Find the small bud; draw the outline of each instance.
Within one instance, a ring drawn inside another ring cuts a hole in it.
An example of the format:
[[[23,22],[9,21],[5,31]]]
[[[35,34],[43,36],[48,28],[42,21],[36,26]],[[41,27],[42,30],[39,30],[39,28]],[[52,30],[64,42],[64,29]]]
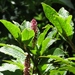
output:
[[[37,33],[37,21],[34,19],[32,19],[30,23],[31,23],[31,29],[34,30],[35,33]]]

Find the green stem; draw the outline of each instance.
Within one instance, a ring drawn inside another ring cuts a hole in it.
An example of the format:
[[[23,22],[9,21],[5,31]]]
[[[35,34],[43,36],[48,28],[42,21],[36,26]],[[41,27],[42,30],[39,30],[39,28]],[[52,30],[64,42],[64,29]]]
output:
[[[68,42],[69,44],[74,52],[75,52],[75,46],[69,37]]]
[[[36,67],[35,71],[39,74],[37,75],[41,75],[39,70],[37,66],[38,66],[38,62],[37,59],[39,58],[35,59],[37,58],[34,59],[32,55],[31,58],[34,64],[35,69]]]
[[[75,52],[75,46],[70,38],[66,36],[66,39],[68,43],[74,52]]]

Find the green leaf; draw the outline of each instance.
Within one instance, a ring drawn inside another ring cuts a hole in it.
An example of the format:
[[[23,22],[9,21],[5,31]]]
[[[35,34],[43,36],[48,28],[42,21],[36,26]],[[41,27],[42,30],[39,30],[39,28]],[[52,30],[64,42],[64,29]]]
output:
[[[46,56],[39,56],[42,58],[51,58],[58,62],[61,62],[63,64],[70,64],[70,61],[67,60],[55,55],[48,55]]]
[[[4,20],[0,20],[1,24],[2,22],[3,24],[9,31],[13,36],[15,39],[19,37],[21,33],[20,29],[18,28],[19,27],[15,25],[8,21]]]
[[[59,56],[64,56],[64,51],[60,48],[55,48],[54,50],[54,48],[51,50],[50,51],[54,52],[51,54]]]
[[[67,18],[69,16],[69,12],[66,10],[65,9],[63,6],[58,12],[60,16],[61,15],[63,18]]]
[[[66,75],[67,71],[65,71],[57,69],[58,70],[54,69],[56,70],[50,70],[50,75]]]
[[[41,72],[41,73],[45,71],[47,68],[48,67],[47,64],[42,64],[38,66],[38,67]]]
[[[0,75],[18,75],[16,74],[21,75],[23,74],[22,70],[18,69],[20,68],[15,65],[7,63],[3,63],[1,67],[0,65]]]
[[[65,65],[67,66],[64,66],[58,69],[61,70],[68,70],[74,74],[75,74],[75,66],[69,65]]]
[[[22,32],[22,41],[25,41],[29,40],[34,37],[35,34],[33,30],[29,29],[27,29],[25,28]]]
[[[56,26],[57,30],[58,28],[61,33],[62,33],[61,27],[58,21],[57,22],[57,17],[55,17],[60,15],[53,9],[53,8],[48,5],[44,3],[42,3],[43,8],[45,15],[50,22],[55,26]]]
[[[59,12],[59,15],[65,19],[67,19],[68,18],[69,21],[68,20],[69,24],[71,24],[72,27],[71,28],[75,25],[74,24],[72,20],[72,17],[67,10],[63,9],[65,8],[63,7],[59,10],[58,14]],[[70,17],[69,19],[68,17]],[[71,21],[71,22],[70,23],[70,21]]]
[[[42,47],[40,53],[42,55],[48,47],[52,45],[56,40],[48,38],[46,38],[42,43]]]
[[[71,25],[71,22],[72,16],[68,16],[66,19],[64,18],[59,14],[51,7],[50,6],[45,4],[46,3],[42,3],[43,9],[45,13],[46,16],[51,23],[56,27],[60,34],[64,36],[64,37],[68,36],[72,36],[73,34],[73,29]]]
[[[0,46],[5,46],[7,44],[1,43],[0,42]]]
[[[51,64],[45,64],[41,63],[38,67],[41,72],[42,75],[47,75],[47,72],[49,72],[49,70],[54,69],[53,65]]]
[[[12,64],[4,63],[0,68],[0,72],[3,71],[7,70],[10,71],[15,72],[16,69],[20,69],[18,67]]]
[[[72,16],[68,14],[70,13],[62,7],[59,11],[60,12],[58,12],[61,17],[65,19],[65,22],[63,24],[65,25],[62,25],[62,29],[64,30],[67,35],[67,36],[72,35],[73,35],[74,31],[73,33],[73,28],[74,24],[72,20]],[[58,21],[61,23],[63,22],[61,21],[63,20],[59,17],[56,18],[58,19],[59,18],[60,19],[61,19],[61,20]]]
[[[75,57],[69,57],[68,60],[75,60]]]
[[[25,63],[24,62],[26,55],[22,49],[14,45],[7,45],[5,46],[4,46],[0,48],[0,52],[4,53],[13,57],[20,61],[21,63]]]
[[[64,20],[63,18],[57,17],[57,21],[58,19],[60,26],[61,24],[61,28],[62,32],[58,31],[66,38],[66,36],[71,37],[72,36],[74,32],[73,33],[73,29],[70,23],[71,23],[71,20],[72,16],[68,16],[68,18]],[[58,30],[59,30],[59,29],[58,28]]]
[[[20,70],[24,70],[24,65],[18,60],[4,60],[4,62],[6,62],[10,64],[16,65]]]
[[[45,37],[45,36],[50,28],[50,25],[49,24],[44,27],[47,28],[43,31],[44,32],[40,34],[38,38],[37,43],[38,48],[39,48],[43,41]]]

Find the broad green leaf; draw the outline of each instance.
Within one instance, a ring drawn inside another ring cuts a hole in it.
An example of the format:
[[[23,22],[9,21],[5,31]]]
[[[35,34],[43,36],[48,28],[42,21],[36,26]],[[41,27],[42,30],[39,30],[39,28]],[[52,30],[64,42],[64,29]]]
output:
[[[68,14],[70,13],[62,7],[59,11],[59,13],[58,11],[59,15],[65,19],[65,23],[63,27],[63,24],[62,27],[68,36],[73,34],[74,32],[73,31],[73,27],[74,25],[72,20],[72,16]],[[60,19],[60,17],[58,18]],[[61,20],[62,21],[62,18]],[[60,21],[60,20],[59,20],[59,21]],[[62,23],[62,22],[61,22],[61,23]]]
[[[62,56],[64,56],[64,52],[61,48],[57,48],[53,50],[53,55]]]
[[[41,72],[41,73],[45,72],[45,71],[47,68],[48,67],[47,64],[42,64],[38,66],[38,67]]]
[[[40,34],[37,41],[37,45],[39,48],[42,43],[45,37],[45,36],[50,28],[50,25],[49,24],[44,27],[47,28],[43,31],[44,32]]]
[[[66,11],[64,7],[63,7],[59,10],[58,14],[59,12],[59,15],[65,19],[68,19],[69,24],[71,24],[71,28],[73,29],[74,24],[72,20],[72,17],[67,10]],[[71,18],[68,18],[69,17]]]
[[[64,66],[58,69],[61,70],[68,70],[68,71],[73,73],[74,75],[75,73],[75,66],[69,65],[65,65],[67,66]]]
[[[53,55],[60,56],[64,57],[65,53],[64,54],[63,48],[57,47],[58,48],[55,47],[47,51],[47,56],[49,54]]]
[[[4,62],[6,62],[10,64],[16,65],[20,70],[24,70],[24,65],[18,60],[4,60]]]
[[[0,42],[0,46],[5,46],[7,44],[1,43]]]
[[[62,31],[61,33],[64,37],[69,36],[69,37],[73,35],[73,29],[70,23],[71,23],[72,16],[68,16],[68,19],[67,17],[64,21],[64,19],[57,16],[57,21],[60,23]],[[59,29],[58,28],[58,30],[59,30]]]
[[[30,50],[32,54],[36,55],[37,53],[37,49],[32,49]]]
[[[15,72],[16,69],[19,69],[16,65],[5,63],[1,66],[0,67],[0,73],[2,71],[6,71],[6,70],[10,71]]]
[[[35,34],[33,30],[29,29],[27,29],[25,28],[22,32],[22,41],[26,41],[29,40],[35,36]]]
[[[69,12],[66,10],[65,9],[63,6],[58,12],[60,16],[64,17],[62,18],[67,18],[69,16]]]
[[[46,38],[42,43],[42,47],[40,52],[41,56],[47,48],[53,44],[56,40],[54,39]]]
[[[24,73],[19,69],[20,68],[15,65],[7,63],[3,63],[0,67],[0,75],[18,75],[16,74],[21,75]]]
[[[60,32],[61,34],[62,32],[61,25],[60,24],[57,20],[57,17],[55,17],[60,15],[53,9],[53,8],[48,5],[44,3],[42,3],[43,8],[45,15],[50,22],[55,26],[56,26],[56,27]]]
[[[75,57],[69,57],[68,60],[75,60]]]
[[[72,36],[73,34],[73,29],[71,25],[71,22],[72,16],[68,16],[66,19],[64,18],[59,14],[51,7],[50,6],[45,4],[46,3],[42,3],[43,9],[45,13],[46,16],[51,23],[56,27],[60,34],[64,36],[64,37],[68,36]]]
[[[22,49],[17,46],[13,45],[6,45],[0,48],[0,52],[4,53],[13,57],[20,61],[21,63],[25,63],[24,62],[26,55]]]
[[[54,69],[56,70],[50,70],[50,75],[66,75],[67,71],[65,71],[57,69],[58,70]]]
[[[50,70],[54,69],[53,65],[51,64],[43,64],[42,62],[42,64],[38,66],[39,70],[40,70],[42,75],[47,75],[47,72]]]
[[[1,24],[2,22],[3,24],[9,31],[13,36],[14,38],[18,38],[19,37],[21,33],[19,28],[17,28],[19,27],[10,22],[5,20],[0,20]]]
[[[39,56],[42,58],[51,58],[58,62],[61,62],[63,64],[70,64],[71,62],[66,59],[64,59],[58,56],[54,55],[48,55],[46,56]]]

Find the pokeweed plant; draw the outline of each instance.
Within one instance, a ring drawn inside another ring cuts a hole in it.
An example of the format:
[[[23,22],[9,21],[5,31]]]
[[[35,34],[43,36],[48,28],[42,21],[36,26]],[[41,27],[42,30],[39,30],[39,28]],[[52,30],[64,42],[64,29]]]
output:
[[[68,71],[73,73],[74,74],[75,74],[75,70],[74,72],[75,67],[75,63],[73,62],[75,59],[74,57],[71,57],[65,58],[65,54],[64,49],[61,44],[57,47],[54,47],[53,43],[54,44],[60,40],[60,36],[70,45],[73,51],[75,51],[75,49],[74,45],[71,40],[72,40],[73,34],[74,33],[73,28],[72,16],[68,14],[70,13],[63,8],[60,9],[59,12],[55,11],[53,8],[48,5],[44,3],[42,3],[42,6],[45,14],[47,18],[53,25],[48,24],[44,27],[42,28],[45,30],[41,33],[37,25],[38,25],[36,20],[34,19],[31,20],[31,22],[24,20],[21,25],[18,23],[14,21],[13,22],[12,24],[11,22],[4,20],[0,20],[0,21],[9,31],[12,35],[15,40],[19,43],[19,46],[1,43],[0,44],[0,52],[4,53],[5,54],[9,55],[13,57],[11,60],[2,60],[7,63],[3,63],[2,66],[0,66],[0,74],[3,75],[9,75],[7,74],[16,75],[67,75],[67,73]],[[17,72],[15,71],[20,70]],[[7,71],[9,72],[4,72]],[[52,46],[53,44],[53,48]]]

